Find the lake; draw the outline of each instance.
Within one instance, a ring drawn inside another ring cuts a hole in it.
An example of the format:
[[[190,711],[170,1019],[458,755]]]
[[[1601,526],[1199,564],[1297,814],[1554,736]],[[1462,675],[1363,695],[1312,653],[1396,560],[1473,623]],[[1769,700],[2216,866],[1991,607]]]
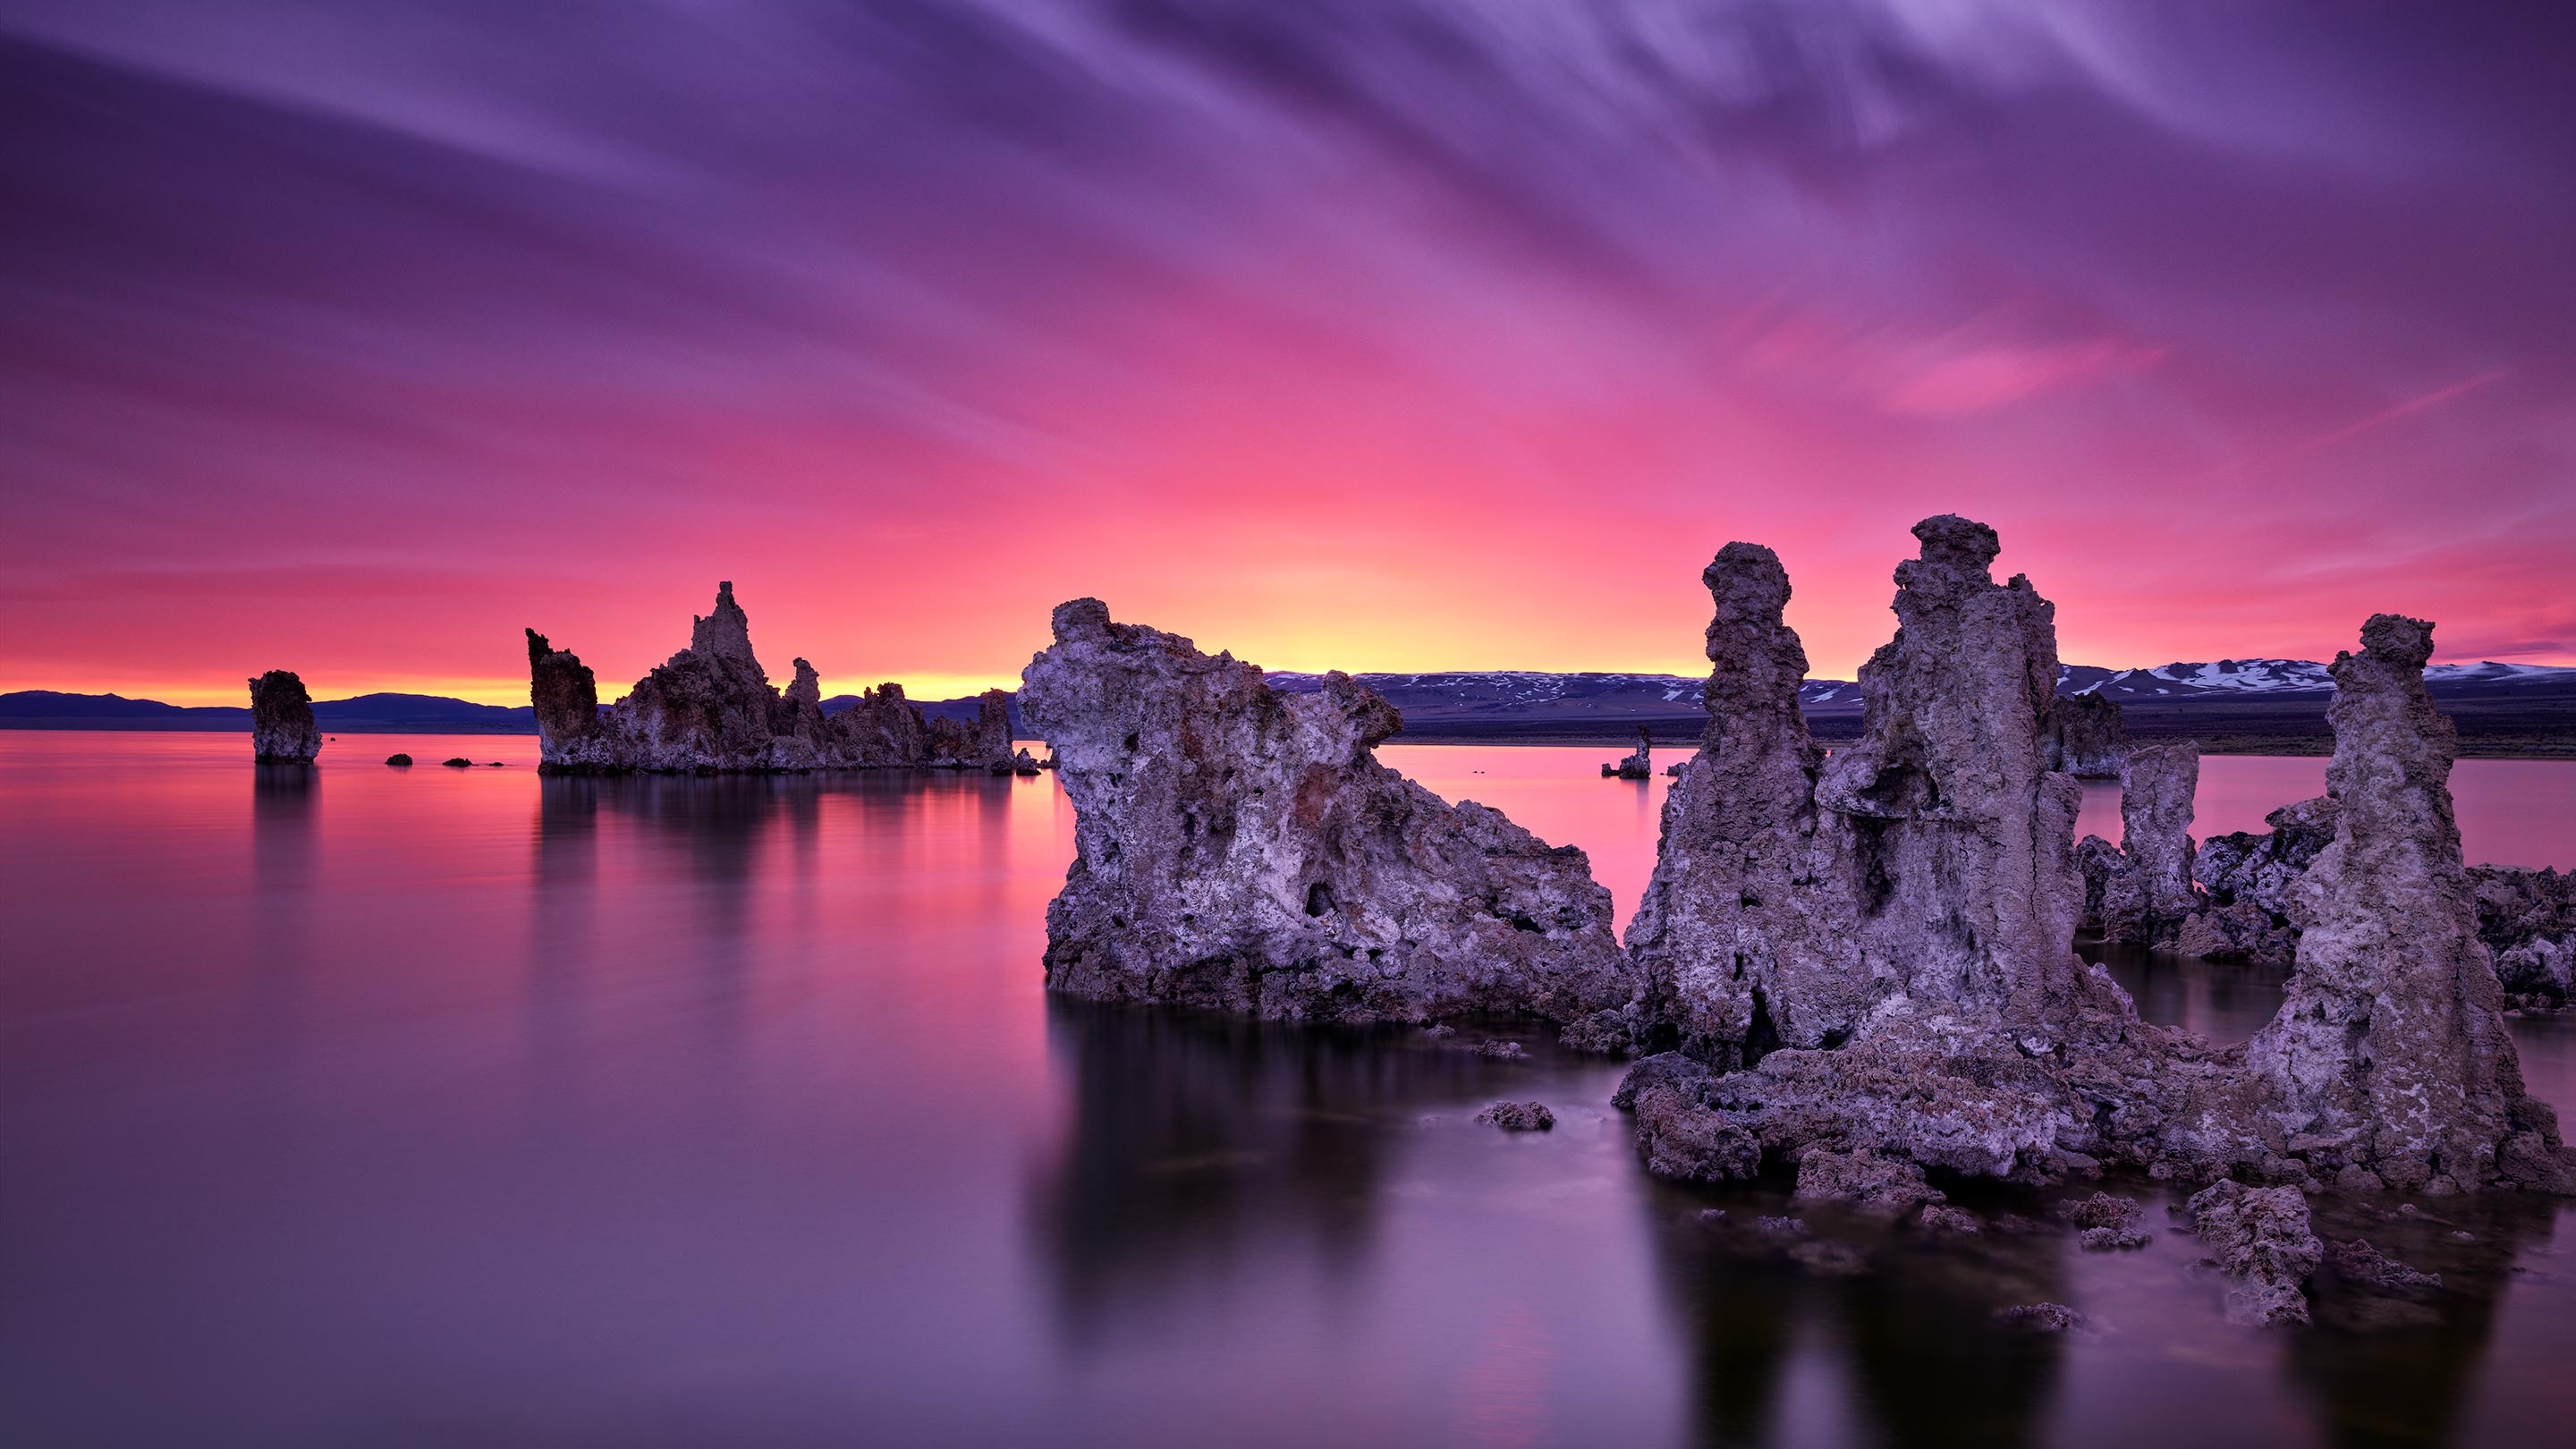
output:
[[[2345,1445],[2558,1442],[2576,1405],[2576,1277],[2556,1205],[2456,1199],[2321,1210],[2320,1231],[2370,1240],[2445,1281],[2412,1320],[2323,1296],[2310,1333],[2229,1330],[2155,1183],[2112,1184],[2150,1201],[2154,1243],[2139,1253],[2084,1254],[2064,1232],[1993,1233],[1965,1248],[1820,1221],[1866,1254],[1868,1272],[1824,1278],[1701,1220],[1788,1211],[1777,1190],[1684,1191],[1647,1180],[1608,1097],[1622,1070],[1511,1023],[1480,1023],[1448,1042],[1407,1030],[1311,1030],[1049,1000],[1040,987],[1043,911],[1070,857],[1072,814],[1051,776],[538,780],[532,738],[339,736],[314,771],[255,771],[238,735],[0,732],[0,1439],[17,1449],[59,1445]],[[1386,762],[1586,850],[1626,913],[1650,872],[1663,785],[1599,779],[1602,749],[1385,748]],[[2464,762],[2454,778],[2471,859],[2576,866],[2576,765]],[[2150,1017],[2236,1040],[2268,1017],[2281,974],[2139,955],[2110,962]],[[2264,810],[2322,790],[2323,760],[2210,759],[2199,831],[2259,827]],[[2513,1022],[2535,1092],[2576,1110],[2576,1020]],[[2099,1338],[2019,1338],[1994,1325],[1994,1308],[2046,1299],[2107,1320]],[[1470,1119],[1500,1096],[1549,1102],[1555,1131],[1508,1137]],[[1976,1204],[2039,1215],[2064,1194],[1995,1190]],[[2085,826],[2117,839],[2117,790],[2091,791]],[[1492,1061],[1462,1048],[1486,1034],[1523,1040],[1528,1060]],[[452,753],[504,767],[442,769]]]

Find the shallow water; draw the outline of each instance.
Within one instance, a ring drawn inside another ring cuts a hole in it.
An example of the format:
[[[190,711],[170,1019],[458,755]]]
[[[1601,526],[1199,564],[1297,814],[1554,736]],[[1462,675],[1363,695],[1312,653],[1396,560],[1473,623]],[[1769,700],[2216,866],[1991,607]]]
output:
[[[1045,905],[1069,856],[1071,816],[1051,777],[537,781],[529,739],[341,737],[315,772],[254,772],[233,735],[0,734],[0,1438],[11,1444],[1133,1445],[2340,1444],[2552,1442],[2576,1405],[2576,1275],[2554,1245],[2564,1214],[2527,1204],[2425,1203],[2425,1217],[2337,1225],[2445,1277],[2427,1323],[2363,1329],[2385,1306],[2326,1294],[2309,1335],[2231,1331],[2172,1231],[2138,1254],[2087,1255],[2054,1230],[1940,1250],[1818,1218],[1870,1271],[1832,1278],[1740,1241],[1748,1218],[1786,1210],[1778,1192],[1688,1193],[1645,1180],[1607,1097],[1620,1069],[1522,1035],[1530,1060],[1495,1063],[1418,1033],[1302,1030],[1048,1001],[1037,974]],[[1662,785],[1599,780],[1596,751],[1409,747],[1388,762],[1587,849],[1625,912],[1650,870]],[[2279,974],[2146,958],[2112,962],[2150,1016],[2232,1039],[2267,1017]],[[2550,835],[2514,802],[2566,797],[2576,766],[2541,766],[2489,800],[2461,767],[2467,837],[2572,865],[2566,812]],[[2041,1298],[2099,1314],[2116,1330],[2085,1342],[2010,1337],[1991,1310]],[[2515,1023],[2535,1089],[2576,1108],[2569,1023]],[[1549,1101],[1557,1130],[1514,1139],[1469,1121],[1498,1096]],[[2322,762],[2211,761],[2205,793],[2241,764],[2284,787],[2250,814],[2315,790]],[[383,768],[391,750],[509,761],[504,769]]]

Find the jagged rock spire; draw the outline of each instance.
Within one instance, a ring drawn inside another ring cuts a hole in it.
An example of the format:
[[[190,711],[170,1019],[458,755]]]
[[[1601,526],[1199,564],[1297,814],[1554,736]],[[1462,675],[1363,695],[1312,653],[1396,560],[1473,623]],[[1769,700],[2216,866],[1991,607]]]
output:
[[[2354,1161],[2394,1187],[2476,1189],[2496,1180],[2568,1190],[2570,1168],[2556,1140],[2554,1111],[2527,1097],[2487,948],[2477,934],[2475,891],[2464,861],[2447,779],[2456,751],[2456,732],[2425,692],[2421,672],[2432,651],[2432,623],[2383,613],[2364,624],[2359,652],[2340,652],[2330,668],[2338,688],[2328,713],[2336,741],[2327,790],[2338,808],[2333,839],[2295,888],[2304,924],[2284,1007],[2248,1047],[2247,1061],[2272,1094],[2282,1127],[2309,1139],[2343,1143]]]
[[[707,616],[694,617],[690,650],[701,655],[739,660],[764,676],[749,640],[747,615],[735,601],[730,581],[719,582],[713,611]]]

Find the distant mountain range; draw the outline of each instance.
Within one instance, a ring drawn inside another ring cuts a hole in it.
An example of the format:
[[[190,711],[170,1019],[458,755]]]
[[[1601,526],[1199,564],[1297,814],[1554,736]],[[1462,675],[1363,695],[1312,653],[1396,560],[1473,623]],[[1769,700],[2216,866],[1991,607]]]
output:
[[[1641,725],[1663,741],[1695,736],[1703,719],[1700,678],[1662,674],[1589,672],[1451,671],[1354,676],[1401,709],[1412,741],[1631,737]],[[2137,670],[2061,665],[2059,694],[2100,694],[2120,701],[2133,730],[2151,734],[2251,734],[2319,736],[2333,687],[2324,665],[2304,660],[2248,659],[2174,663]],[[2429,668],[2428,687],[2470,734],[2486,728],[2576,737],[2576,668],[2482,662]],[[249,710],[239,706],[185,707],[119,696],[26,691],[0,695],[0,728],[248,729]],[[326,732],[533,733],[531,707],[486,705],[432,695],[379,693],[315,703],[316,719]],[[1851,680],[1812,679],[1801,689],[1801,700],[1820,736],[1846,738],[1857,731],[1861,692]],[[1294,693],[1319,689],[1321,675],[1277,670],[1266,676],[1275,688]],[[973,717],[976,699],[921,702],[926,714]],[[854,706],[858,696],[844,694],[822,701],[827,715]]]
[[[0,728],[191,730],[249,730],[251,713],[247,706],[182,706],[112,694],[85,694],[32,690],[0,694]],[[441,696],[401,693],[374,693],[345,699],[314,702],[315,722],[327,733],[459,733],[534,734],[533,706],[496,706]],[[973,718],[979,701],[968,699],[922,702],[925,714]],[[858,703],[857,696],[841,695],[822,701],[824,713],[836,714]]]

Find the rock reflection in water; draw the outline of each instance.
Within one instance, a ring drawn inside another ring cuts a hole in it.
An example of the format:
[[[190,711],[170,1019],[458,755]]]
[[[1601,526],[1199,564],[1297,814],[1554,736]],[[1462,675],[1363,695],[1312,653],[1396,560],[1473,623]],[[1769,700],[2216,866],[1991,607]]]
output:
[[[1667,1225],[1657,1234],[1669,1307],[1689,1336],[1699,1444],[1729,1446],[1866,1442],[1928,1446],[2011,1446],[2038,1442],[2067,1341],[2061,1336],[2006,1328],[1994,1316],[1999,1307],[2066,1299],[2067,1234],[2049,1228],[1936,1243],[1911,1230],[1891,1231],[1794,1207],[1778,1194],[1704,1193],[1657,1183],[1648,1209]],[[1813,1238],[1772,1239],[1756,1223],[1783,1214],[1813,1223]],[[1794,1241],[1832,1244],[1848,1253],[1807,1264],[1791,1253]],[[1800,1379],[1821,1369],[1845,1379],[1840,1394],[1801,1391]]]
[[[2220,1046],[2246,1041],[2272,1019],[2283,999],[2288,968],[2216,962],[2128,943],[2078,941],[2078,952],[2087,960],[2101,963],[2135,1002],[2142,1017],[2154,1024],[2194,1031]]]
[[[1496,1065],[1463,1049],[1433,1045],[1412,1029],[1299,1026],[1189,1011],[1049,997],[1049,1052],[1069,1089],[1073,1118],[1059,1161],[1043,1174],[1032,1201],[1034,1229],[1051,1267],[1065,1344],[1079,1347],[1112,1322],[1129,1322],[1186,1283],[1222,1280],[1242,1254],[1308,1251],[1334,1276],[1357,1272],[1367,1261],[1389,1174],[1421,1110],[1467,1098],[1506,1079]]]

